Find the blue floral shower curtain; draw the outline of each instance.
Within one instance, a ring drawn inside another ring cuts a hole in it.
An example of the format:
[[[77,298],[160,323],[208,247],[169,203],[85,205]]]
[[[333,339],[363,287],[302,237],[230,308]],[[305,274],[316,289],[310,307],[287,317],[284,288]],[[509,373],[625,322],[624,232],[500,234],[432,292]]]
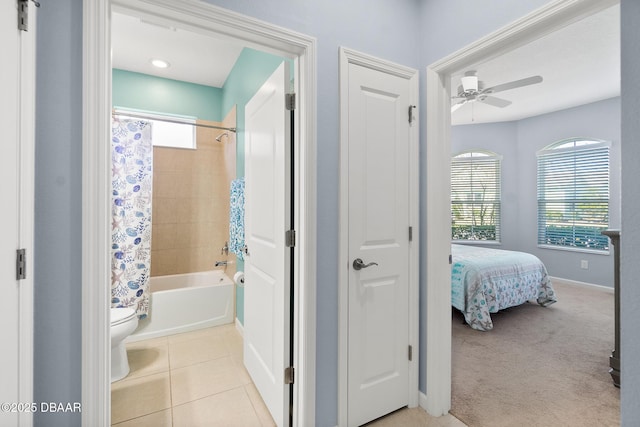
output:
[[[111,230],[112,234],[111,283],[112,307],[133,307],[140,318],[147,317],[149,306],[149,287],[148,282],[150,274],[151,252],[151,223],[153,151],[151,135],[151,123],[137,120],[113,119],[112,124],[112,223]]]

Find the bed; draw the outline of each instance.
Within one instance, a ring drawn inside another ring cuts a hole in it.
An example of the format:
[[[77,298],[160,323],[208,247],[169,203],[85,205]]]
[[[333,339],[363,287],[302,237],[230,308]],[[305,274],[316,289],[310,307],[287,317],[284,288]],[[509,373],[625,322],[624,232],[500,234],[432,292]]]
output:
[[[557,301],[556,296],[544,265],[536,256],[528,253],[494,249],[465,245],[452,244],[451,302],[454,307],[462,312],[466,321],[473,329],[487,331],[492,329],[493,325],[490,313],[495,313],[503,309],[520,305],[534,298],[541,306],[545,307]]]

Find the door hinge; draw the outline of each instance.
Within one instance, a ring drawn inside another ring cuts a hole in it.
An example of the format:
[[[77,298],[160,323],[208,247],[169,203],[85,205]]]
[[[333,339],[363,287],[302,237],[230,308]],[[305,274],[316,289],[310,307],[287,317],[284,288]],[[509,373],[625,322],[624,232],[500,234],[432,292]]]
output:
[[[296,234],[295,230],[287,230],[285,233],[285,241],[286,247],[295,247],[296,243]]]
[[[409,226],[409,241],[412,241],[413,235],[413,230],[412,226]]]
[[[412,361],[412,347],[410,344],[408,347],[408,360],[411,361]]]
[[[40,7],[40,3],[34,0],[18,0],[18,29],[22,31],[28,31],[28,9],[29,1],[33,1],[33,2],[36,7]]]
[[[414,120],[413,110],[417,108],[415,105],[410,105],[408,108],[408,120],[409,124],[412,124]]]
[[[290,111],[295,110],[296,98],[296,94],[294,93],[288,93],[290,94],[286,94],[285,101],[286,105],[286,109]]]
[[[16,280],[21,280],[26,279],[26,249],[18,249],[16,252]]]
[[[294,384],[294,369],[291,365],[290,367],[285,368],[284,375],[284,380],[285,384]]]

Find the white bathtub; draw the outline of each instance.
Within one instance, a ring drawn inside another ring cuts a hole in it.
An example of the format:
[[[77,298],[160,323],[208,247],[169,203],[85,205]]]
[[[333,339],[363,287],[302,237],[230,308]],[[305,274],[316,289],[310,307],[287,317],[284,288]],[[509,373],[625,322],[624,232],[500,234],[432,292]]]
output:
[[[231,279],[220,270],[213,270],[204,272],[150,277],[150,309],[147,318],[140,320],[138,328],[127,340],[129,342],[158,337],[226,324],[233,322],[234,314],[234,285]]]

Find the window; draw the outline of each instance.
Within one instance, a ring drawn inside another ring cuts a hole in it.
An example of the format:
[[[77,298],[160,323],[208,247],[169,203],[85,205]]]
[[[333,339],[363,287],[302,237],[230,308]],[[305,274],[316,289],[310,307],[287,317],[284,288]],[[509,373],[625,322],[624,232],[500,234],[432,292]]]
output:
[[[452,157],[451,174],[451,185],[452,239],[460,241],[500,241],[500,196],[501,156],[491,152],[483,151],[467,151]]]
[[[555,143],[538,152],[537,198],[538,202],[538,245],[546,247],[607,251],[609,243],[607,236],[601,235],[601,231],[608,228],[609,216],[609,155],[610,143],[596,140],[570,139]]]
[[[196,122],[195,118],[182,116],[170,116],[157,113],[153,113],[134,111],[129,111],[117,110],[118,116],[124,119],[139,120],[143,120],[152,124],[152,145],[162,147],[196,149]]]

